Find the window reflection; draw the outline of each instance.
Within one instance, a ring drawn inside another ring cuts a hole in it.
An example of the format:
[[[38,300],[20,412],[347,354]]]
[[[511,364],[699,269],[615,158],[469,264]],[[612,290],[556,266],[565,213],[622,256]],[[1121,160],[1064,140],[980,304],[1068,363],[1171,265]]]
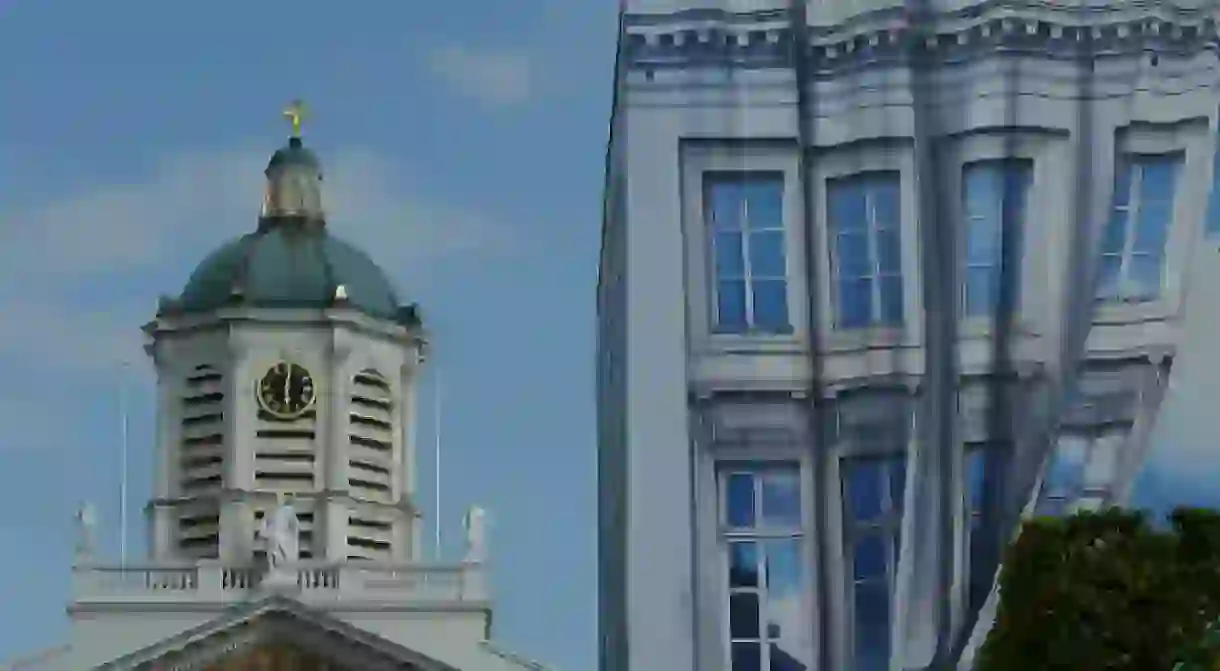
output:
[[[1161,155],[1131,155],[1123,157],[1116,165],[1111,214],[1104,235],[1096,298],[1103,300],[1148,300],[1158,297],[1163,281],[1165,244],[1172,219],[1176,178],[1181,161],[1181,154]]]
[[[871,325],[897,326],[903,323],[899,181],[898,173],[883,172],[866,174],[828,181],[827,203],[833,268],[836,287],[836,325],[840,328],[859,328]]]
[[[784,185],[782,173],[761,173],[708,173],[705,177],[704,207],[713,264],[715,299],[714,329],[721,333],[791,333],[787,294],[787,269],[782,198]]]
[[[794,465],[751,463],[723,464],[721,470],[723,516],[728,523],[724,529],[727,564],[729,650],[733,671],[745,669],[805,671],[811,663],[810,627],[807,609],[809,584],[803,547],[804,532],[800,501],[802,497],[800,472]]]
[[[899,556],[901,519],[906,480],[906,454],[880,458],[854,458],[845,460],[842,467],[845,489],[845,544],[850,555],[851,575],[849,580],[853,627],[854,653],[859,671],[888,668],[890,607]]]
[[[969,317],[992,315],[998,307],[1003,284],[1008,281],[1016,290],[1020,282],[1021,236],[1024,223],[1025,202],[1032,173],[1031,164],[1025,161],[1004,160],[974,163],[965,166],[963,176],[963,206],[966,232],[965,273],[962,291],[962,315]],[[1009,266],[1005,266],[1004,234],[1007,227],[1010,231],[1009,240],[1012,245]]]

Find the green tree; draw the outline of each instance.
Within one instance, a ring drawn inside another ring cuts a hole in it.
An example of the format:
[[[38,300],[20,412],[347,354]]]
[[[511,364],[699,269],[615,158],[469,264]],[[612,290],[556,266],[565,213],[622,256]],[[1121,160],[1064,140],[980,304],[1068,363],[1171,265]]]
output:
[[[1220,671],[1220,629],[1209,638],[1209,625],[1220,616],[1220,515],[1212,511],[1182,508],[1171,513],[1167,530],[1154,528],[1140,512],[1113,509],[1061,518],[1044,518],[1025,523],[1018,540],[1008,549],[1000,578],[1001,599],[996,622],[977,658],[977,671],[1026,671],[1030,669],[1085,671],[1170,671],[1181,662],[1183,671]]]

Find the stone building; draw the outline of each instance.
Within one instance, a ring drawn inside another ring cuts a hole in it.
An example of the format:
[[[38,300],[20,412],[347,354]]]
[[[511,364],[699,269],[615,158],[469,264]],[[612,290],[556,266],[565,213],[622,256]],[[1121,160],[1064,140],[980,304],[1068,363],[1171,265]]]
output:
[[[1198,0],[866,0],[626,0],[622,7],[606,173],[598,295],[601,659],[603,671],[908,670],[969,663],[994,614],[996,565],[1023,512],[1122,503],[1144,455],[1180,339],[1188,270],[1199,249],[1212,179],[1219,101],[1215,3]]]

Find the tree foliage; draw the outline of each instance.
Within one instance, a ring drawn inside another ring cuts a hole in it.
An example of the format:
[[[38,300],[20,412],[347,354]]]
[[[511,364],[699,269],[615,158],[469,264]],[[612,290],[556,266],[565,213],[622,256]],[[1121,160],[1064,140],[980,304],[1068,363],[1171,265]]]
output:
[[[1220,514],[1206,510],[1181,508],[1170,514],[1168,529],[1154,528],[1142,513],[1116,509],[1027,522],[1016,542],[1008,548],[1000,579],[1001,600],[994,626],[977,658],[976,671],[1070,670],[1075,671],[1170,671],[1180,664],[1179,671],[1220,671],[1220,626],[1213,632],[1209,625],[1220,617]]]

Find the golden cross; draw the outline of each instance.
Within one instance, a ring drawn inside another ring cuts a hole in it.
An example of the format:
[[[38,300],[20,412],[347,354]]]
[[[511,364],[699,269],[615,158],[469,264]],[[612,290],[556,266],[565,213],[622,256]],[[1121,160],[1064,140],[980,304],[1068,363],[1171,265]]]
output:
[[[301,100],[296,100],[283,110],[283,116],[289,120],[292,126],[292,137],[300,137],[301,123],[306,111],[304,104]]]

